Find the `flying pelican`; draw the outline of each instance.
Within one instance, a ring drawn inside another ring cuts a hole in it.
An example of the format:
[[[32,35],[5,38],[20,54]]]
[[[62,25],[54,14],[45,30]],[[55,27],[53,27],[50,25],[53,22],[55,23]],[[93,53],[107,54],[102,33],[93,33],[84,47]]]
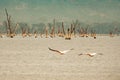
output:
[[[77,55],[80,55],[78,56],[83,55],[87,55],[91,57],[95,56],[97,54],[102,55],[102,53],[82,53]]]
[[[47,48],[50,50],[58,53],[62,55],[72,50],[73,50],[73,48],[68,50],[61,51],[50,48]]]

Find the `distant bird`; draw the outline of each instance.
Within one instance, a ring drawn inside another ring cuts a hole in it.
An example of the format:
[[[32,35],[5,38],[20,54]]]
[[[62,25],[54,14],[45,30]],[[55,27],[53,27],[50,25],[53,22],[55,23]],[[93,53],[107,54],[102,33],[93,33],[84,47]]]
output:
[[[50,50],[58,53],[62,55],[72,50],[75,50],[73,48],[68,50],[61,51],[50,48],[47,48]]]
[[[79,56],[83,55],[87,55],[91,57],[92,57],[98,54],[98,55],[102,55],[102,53],[82,53],[77,55],[79,55]]]

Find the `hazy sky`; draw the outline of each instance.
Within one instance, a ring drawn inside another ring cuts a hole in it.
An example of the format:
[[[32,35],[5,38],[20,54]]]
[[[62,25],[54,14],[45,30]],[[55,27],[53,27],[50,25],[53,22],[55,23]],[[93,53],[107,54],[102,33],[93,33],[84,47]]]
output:
[[[58,21],[61,21],[70,22],[77,19],[80,21],[85,22],[107,22],[120,21],[120,0],[0,0],[0,22],[1,22],[6,19],[5,10],[3,9],[7,8],[9,14],[11,15],[14,22],[23,22],[34,23],[45,22],[49,22],[53,20],[54,18]]]

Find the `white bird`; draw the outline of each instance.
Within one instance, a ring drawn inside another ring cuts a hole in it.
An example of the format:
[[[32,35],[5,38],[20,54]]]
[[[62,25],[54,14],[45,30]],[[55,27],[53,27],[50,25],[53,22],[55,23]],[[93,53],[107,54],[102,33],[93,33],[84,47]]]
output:
[[[72,50],[73,50],[73,48],[68,50],[61,51],[50,48],[47,48],[50,50],[58,53],[62,55]]]
[[[102,55],[102,53],[81,53],[80,55],[79,53],[79,57],[81,55],[87,55],[91,57],[95,56],[97,54]]]

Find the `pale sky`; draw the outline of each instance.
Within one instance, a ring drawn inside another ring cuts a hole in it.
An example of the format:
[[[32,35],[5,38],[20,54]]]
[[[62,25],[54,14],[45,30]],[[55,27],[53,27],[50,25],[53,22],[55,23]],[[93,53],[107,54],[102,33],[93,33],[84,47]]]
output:
[[[12,17],[12,20],[15,22],[21,22],[34,23],[45,22],[45,23],[53,21],[53,19],[56,19],[57,21],[72,22],[72,20],[76,20],[76,19],[82,22],[100,22],[112,22],[116,21],[120,22],[120,0],[0,0],[0,23],[5,20],[6,20],[5,10],[3,9],[7,8],[8,12]]]

